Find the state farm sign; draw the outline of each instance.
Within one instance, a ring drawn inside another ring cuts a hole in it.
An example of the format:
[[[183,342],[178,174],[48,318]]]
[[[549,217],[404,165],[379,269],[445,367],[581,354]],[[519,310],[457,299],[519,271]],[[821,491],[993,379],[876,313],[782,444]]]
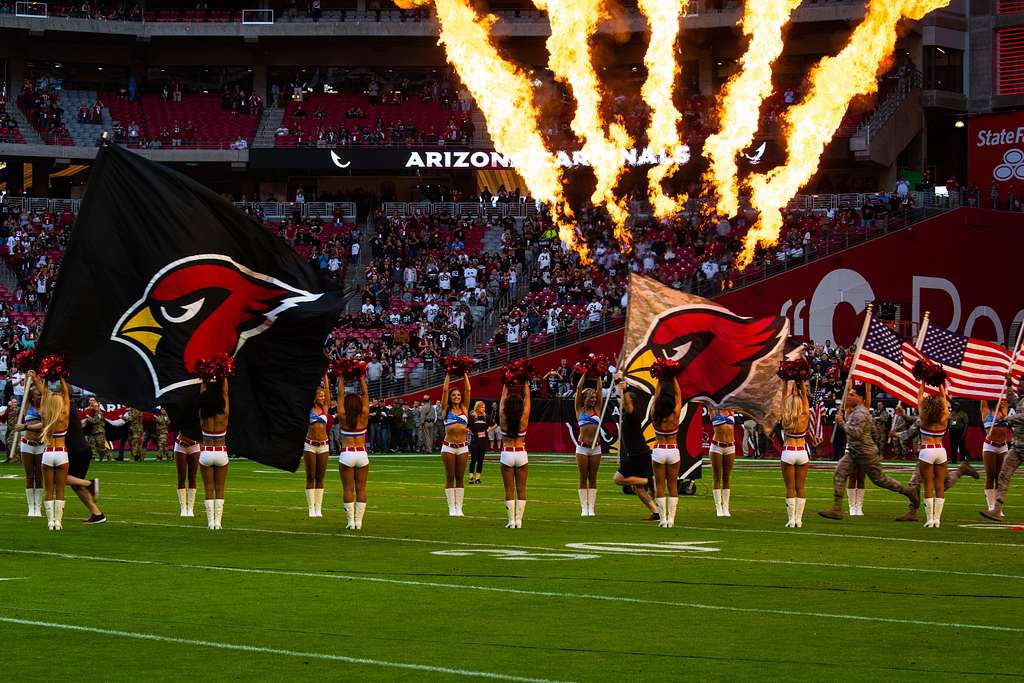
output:
[[[1010,183],[1019,184],[1024,183],[1024,112],[1014,112],[1005,114],[998,114],[972,117],[969,122],[968,177],[974,181],[983,192],[983,203],[988,199],[984,192],[994,182],[1001,185]]]

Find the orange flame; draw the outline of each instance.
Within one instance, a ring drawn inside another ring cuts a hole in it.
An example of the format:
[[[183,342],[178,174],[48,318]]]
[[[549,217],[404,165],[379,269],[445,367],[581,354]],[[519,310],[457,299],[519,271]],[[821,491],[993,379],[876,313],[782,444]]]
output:
[[[877,87],[876,74],[880,66],[894,51],[897,38],[897,25],[901,18],[919,19],[929,12],[946,6],[951,0],[871,0],[865,18],[852,33],[846,46],[837,55],[823,58],[810,74],[810,87],[807,95],[798,105],[788,109],[782,122],[786,135],[788,157],[786,164],[750,178],[748,183],[752,191],[751,202],[760,214],[758,222],[748,233],[736,265],[745,266],[752,261],[757,244],[771,245],[777,242],[783,222],[781,211],[799,190],[815,173],[825,146],[837,130],[851,100],[856,96],[873,93]]]
[[[629,246],[632,237],[626,224],[629,214],[624,202],[616,199],[614,191],[625,163],[624,153],[633,144],[621,121],[609,124],[607,136],[600,111],[602,100],[602,92],[591,56],[590,41],[604,15],[604,0],[533,0],[539,10],[547,10],[552,34],[548,40],[549,66],[557,79],[569,86],[576,103],[576,111],[570,127],[583,143],[581,151],[591,166],[596,178],[596,186],[591,198],[592,203],[606,205],[615,226],[615,236],[624,252]]]
[[[682,117],[673,100],[674,84],[679,72],[679,66],[675,56],[675,44],[678,37],[683,6],[682,0],[639,0],[639,8],[647,19],[651,34],[644,60],[648,75],[641,89],[641,95],[651,110],[648,138],[649,148],[672,158],[678,158],[681,145],[678,132],[678,124]],[[662,187],[662,181],[677,170],[676,164],[662,163],[651,167],[648,172],[648,194],[654,215],[659,218],[664,218],[678,212],[686,197],[673,198],[666,195]]]
[[[579,253],[584,262],[588,261],[588,249],[577,237],[571,210],[564,197],[562,174],[554,158],[547,149],[538,125],[539,113],[534,102],[532,85],[528,76],[515,66],[501,57],[491,38],[490,29],[495,20],[494,16],[480,16],[467,0],[433,0],[440,29],[439,43],[444,46],[447,58],[481,110],[496,150],[510,158],[535,199],[551,204],[553,217],[561,240]],[[397,0],[396,5],[406,8],[429,4],[429,0]]]
[[[717,213],[726,216],[734,216],[739,212],[736,156],[752,142],[758,129],[760,108],[763,101],[772,91],[772,66],[783,50],[783,28],[787,24],[794,9],[801,4],[801,0],[747,0],[742,24],[743,32],[749,39],[748,47],[741,61],[741,70],[727,82],[720,106],[720,130],[705,140],[704,151],[709,160],[709,179],[717,193]]]

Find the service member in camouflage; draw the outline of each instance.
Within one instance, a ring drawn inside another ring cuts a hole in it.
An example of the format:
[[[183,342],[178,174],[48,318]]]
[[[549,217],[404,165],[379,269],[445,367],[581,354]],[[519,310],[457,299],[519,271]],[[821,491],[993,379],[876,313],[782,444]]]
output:
[[[144,461],[143,446],[143,436],[144,432],[143,421],[144,416],[142,411],[134,407],[129,409],[126,418],[130,433],[130,449],[132,461],[136,462],[140,462]]]
[[[169,436],[170,420],[165,408],[161,407],[155,418],[155,422],[157,438],[157,446],[158,450],[156,458],[159,462],[165,459],[171,459],[167,446]]]
[[[90,397],[89,402],[90,413],[86,418],[85,433],[91,449],[93,459],[98,462],[102,461],[104,454],[108,462],[112,460],[112,455],[107,447],[106,428],[106,419],[101,405],[95,397]]]

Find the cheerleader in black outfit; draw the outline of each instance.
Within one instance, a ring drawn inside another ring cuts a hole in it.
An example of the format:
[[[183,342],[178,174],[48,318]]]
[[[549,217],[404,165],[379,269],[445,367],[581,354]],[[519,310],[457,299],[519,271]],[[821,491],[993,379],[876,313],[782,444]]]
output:
[[[490,443],[489,432],[493,423],[487,414],[485,405],[483,401],[477,401],[471,414],[469,424],[469,431],[471,436],[470,447],[469,484],[480,484],[484,458]]]

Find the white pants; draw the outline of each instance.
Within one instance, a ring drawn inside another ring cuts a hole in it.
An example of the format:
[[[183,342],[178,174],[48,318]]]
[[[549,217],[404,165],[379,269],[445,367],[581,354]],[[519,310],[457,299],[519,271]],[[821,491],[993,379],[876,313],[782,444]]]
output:
[[[319,445],[314,445],[307,441],[304,444],[303,451],[312,453],[317,454],[325,454],[329,453],[329,443],[322,443]]]
[[[365,467],[369,465],[369,461],[367,453],[365,449],[357,450],[349,450],[343,448],[339,455],[339,464],[353,468]]]
[[[199,465],[206,467],[222,467],[228,465],[228,454],[226,450],[208,450],[203,447],[200,451]]]
[[[602,450],[601,446],[588,447],[581,445],[577,445],[576,450],[576,455],[593,456],[602,456]]]
[[[183,445],[175,441],[173,449],[175,453],[180,453],[188,455],[200,453],[200,444],[196,443],[189,446]]]
[[[68,464],[69,460],[66,450],[57,451],[53,450],[47,450],[43,453],[42,462],[41,460],[42,465],[52,467],[57,467]]]
[[[528,464],[528,455],[525,449],[513,450],[507,450],[503,449],[500,456],[500,463],[505,466],[514,467],[524,466]]]
[[[798,450],[791,450],[783,449],[781,457],[781,462],[792,465],[806,465],[809,461],[809,459],[806,448]]]
[[[443,454],[466,455],[470,453],[467,445],[463,445],[458,447],[454,447],[447,445],[442,445],[440,452]]]
[[[20,444],[21,451],[28,454],[37,455],[42,455],[45,451],[45,445],[41,443],[37,444],[30,444],[25,439],[21,439]]]
[[[652,451],[651,458],[653,462],[660,464],[674,464],[679,463],[681,458],[678,447],[655,447]]]
[[[935,446],[933,447],[922,447],[919,452],[919,460],[922,462],[932,464],[942,464],[947,462],[947,453],[945,448],[941,446]]]
[[[1005,455],[1009,450],[1008,446],[1005,442],[1001,445],[995,445],[986,441],[983,446],[982,453],[993,453],[999,455]]]
[[[713,453],[717,453],[723,455],[735,455],[735,446],[733,445],[725,447],[721,446],[716,442],[712,442],[709,448],[709,454]]]

